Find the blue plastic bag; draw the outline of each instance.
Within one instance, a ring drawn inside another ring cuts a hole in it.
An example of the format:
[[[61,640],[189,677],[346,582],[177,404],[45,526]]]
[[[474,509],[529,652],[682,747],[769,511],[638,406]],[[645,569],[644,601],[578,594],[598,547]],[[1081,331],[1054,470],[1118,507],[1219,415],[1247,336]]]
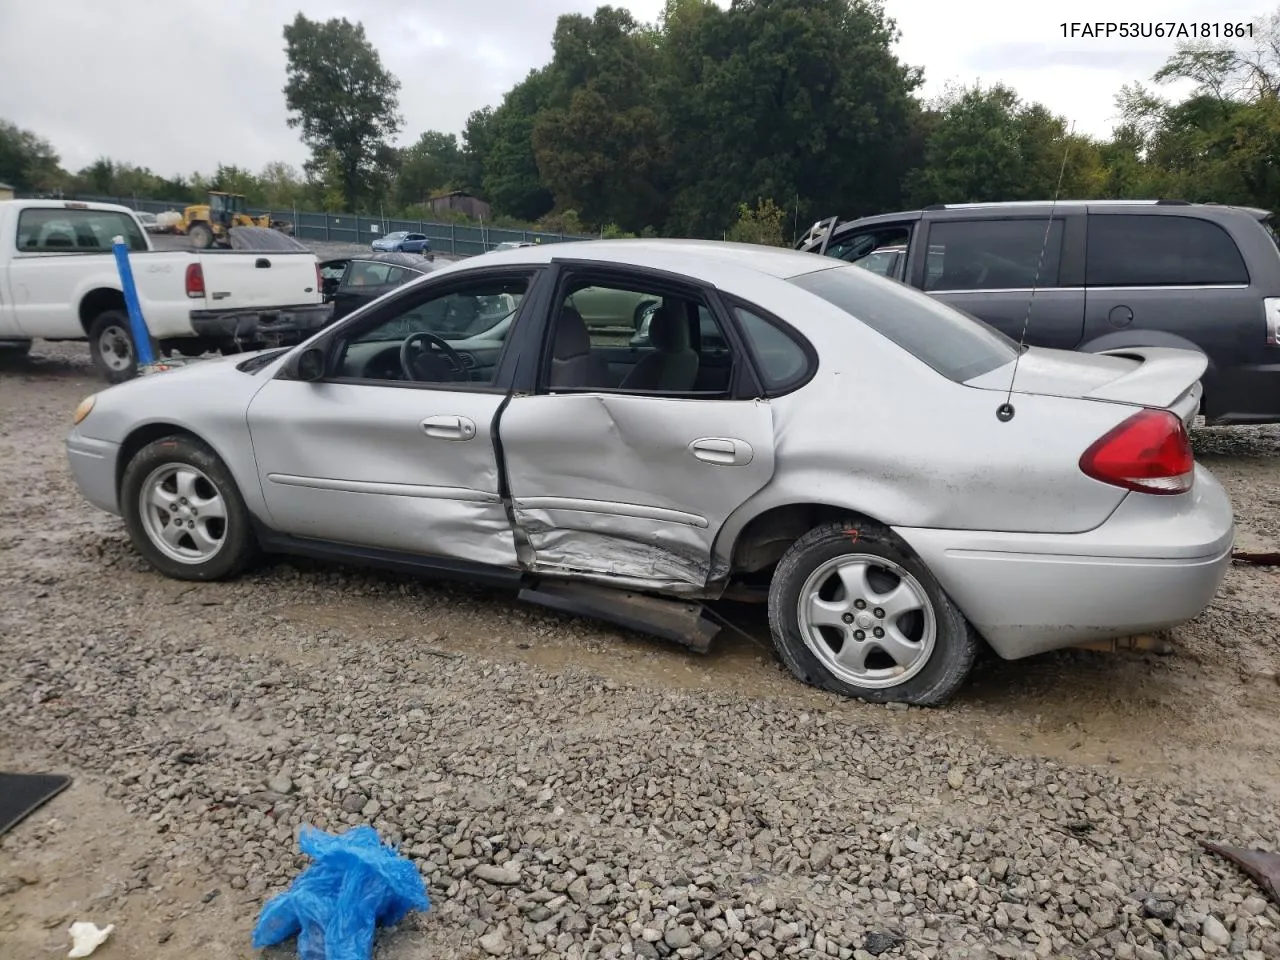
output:
[[[370,960],[376,927],[396,925],[412,910],[426,911],[431,907],[425,884],[413,863],[382,842],[373,828],[364,824],[337,836],[306,826],[300,833],[299,848],[314,861],[293,882],[287,890],[265,903],[253,933],[253,948],[262,949],[297,935],[299,960]]]

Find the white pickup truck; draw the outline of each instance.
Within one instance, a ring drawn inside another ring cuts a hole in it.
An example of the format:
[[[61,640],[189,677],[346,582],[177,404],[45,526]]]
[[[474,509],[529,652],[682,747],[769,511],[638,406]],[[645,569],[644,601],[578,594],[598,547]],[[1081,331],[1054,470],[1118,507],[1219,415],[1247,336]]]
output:
[[[94,365],[109,382],[121,382],[137,375],[137,357],[112,245],[115,236],[125,237],[143,317],[154,344],[162,353],[198,356],[211,351],[226,353],[297,343],[330,322],[332,307],[323,301],[317,258],[296,242],[277,241],[278,250],[157,251],[131,210],[118,205],[47,200],[0,200],[0,353],[25,353],[33,340],[88,340]]]

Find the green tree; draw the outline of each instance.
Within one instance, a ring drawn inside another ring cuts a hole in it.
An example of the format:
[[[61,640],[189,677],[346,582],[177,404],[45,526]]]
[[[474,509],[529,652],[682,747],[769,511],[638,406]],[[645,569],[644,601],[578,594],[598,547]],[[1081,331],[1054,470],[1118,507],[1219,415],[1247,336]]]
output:
[[[260,205],[266,200],[259,179],[250,171],[234,165],[226,165],[219,163],[211,182],[211,189],[223,192],[244,195],[249,205]]]
[[[776,205],[773,200],[768,198],[758,200],[754,209],[744,203],[739,205],[737,221],[727,231],[725,239],[729,241],[775,246],[786,246],[784,235],[785,211]]]
[[[299,171],[284,162],[271,162],[264,167],[258,176],[263,195],[263,203],[270,208],[292,208],[305,202],[305,183]]]
[[[914,204],[980,202],[1082,198],[1098,195],[1105,187],[1107,178],[1098,144],[1086,137],[1068,134],[1066,122],[1039,104],[1025,104],[1011,88],[998,84],[984,90],[980,85],[948,91],[933,108],[937,115],[924,145],[924,164],[905,178],[910,201]]]
[[[497,212],[529,221],[535,221],[552,210],[555,198],[541,179],[532,143],[533,130],[538,113],[548,102],[550,80],[547,68],[533,71],[510,91],[484,124],[484,133],[488,143],[488,151],[484,158],[482,192]]]
[[[662,120],[656,108],[654,93],[657,58],[657,33],[637,23],[627,11],[607,6],[599,8],[591,18],[570,14],[559,18],[553,40],[553,58],[548,70],[548,105],[538,113],[531,133],[538,173],[560,208],[573,208],[590,225],[613,223],[632,231],[664,218],[665,198],[658,185],[665,162]]]
[[[60,165],[59,158],[53,147],[47,140],[8,121],[0,120],[0,182],[8,183],[20,191],[44,191],[61,188],[67,177]]]
[[[706,0],[676,0],[664,13],[662,97],[677,176],[669,231],[714,236],[733,218],[741,196],[805,197],[807,209],[850,216],[891,208],[901,201],[901,174],[915,109],[911,96],[921,80],[919,71],[900,62],[892,50],[898,31],[879,0],[738,0],[725,11]]]
[[[487,106],[470,114],[464,127],[462,140],[463,162],[463,172],[460,178],[460,188],[473,194],[482,195],[484,191],[485,163],[493,148],[493,121],[494,109]]]
[[[378,54],[367,39],[363,25],[336,18],[324,22],[312,21],[299,12],[293,22],[284,28],[287,62],[287,81],[284,89],[291,127],[300,128],[303,142],[312,149],[311,171],[325,179],[336,173],[346,208],[358,209],[367,183],[385,172],[383,149],[404,122],[398,112],[399,81],[384,68]]]
[[[425,131],[413,146],[401,151],[394,191],[395,202],[403,207],[424,203],[432,195],[447,187],[460,187],[466,175],[466,161],[456,136],[435,131]]]

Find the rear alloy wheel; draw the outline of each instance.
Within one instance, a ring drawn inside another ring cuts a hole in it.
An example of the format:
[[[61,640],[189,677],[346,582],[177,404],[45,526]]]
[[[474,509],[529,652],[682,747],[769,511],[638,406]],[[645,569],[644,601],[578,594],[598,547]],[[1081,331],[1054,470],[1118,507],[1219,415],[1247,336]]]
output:
[[[159,571],[175,579],[204,581],[237,576],[251,561],[257,549],[247,509],[227,468],[209,448],[190,437],[167,437],[147,445],[133,457],[126,468],[121,487],[121,507],[134,546]]]
[[[970,626],[925,567],[881,527],[848,522],[828,524],[811,531],[791,546],[775,570],[769,594],[769,618],[775,646],[787,667],[802,681],[848,696],[874,702],[904,702],[928,707],[945,703],[964,682],[976,656],[978,641]]]

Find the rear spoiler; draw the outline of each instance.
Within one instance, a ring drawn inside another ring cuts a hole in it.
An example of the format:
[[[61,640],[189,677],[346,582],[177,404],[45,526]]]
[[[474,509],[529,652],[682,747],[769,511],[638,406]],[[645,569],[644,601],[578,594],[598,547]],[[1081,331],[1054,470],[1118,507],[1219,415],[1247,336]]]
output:
[[[1189,427],[1199,411],[1203,389],[1200,381],[1208,366],[1207,356],[1195,350],[1143,346],[1097,351],[1103,355],[1122,357],[1139,361],[1139,367],[1085,394],[1089,398],[1149,406],[1158,406],[1171,410]]]

